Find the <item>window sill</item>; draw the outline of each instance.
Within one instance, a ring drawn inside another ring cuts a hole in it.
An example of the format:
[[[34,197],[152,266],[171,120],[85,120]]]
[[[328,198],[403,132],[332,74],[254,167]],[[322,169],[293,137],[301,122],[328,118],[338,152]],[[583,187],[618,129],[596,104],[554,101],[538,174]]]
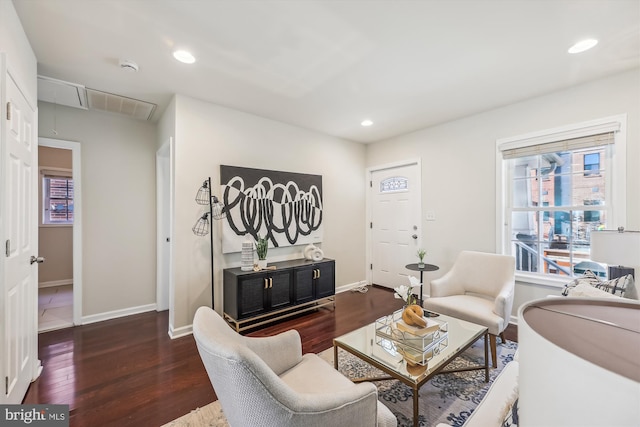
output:
[[[73,224],[39,224],[39,228],[59,228],[63,227],[72,228],[73,226]]]
[[[529,274],[522,272],[516,272],[515,278],[517,282],[528,284],[540,285],[556,289],[560,288],[564,288],[565,285],[575,278],[567,276],[544,275],[538,274]]]

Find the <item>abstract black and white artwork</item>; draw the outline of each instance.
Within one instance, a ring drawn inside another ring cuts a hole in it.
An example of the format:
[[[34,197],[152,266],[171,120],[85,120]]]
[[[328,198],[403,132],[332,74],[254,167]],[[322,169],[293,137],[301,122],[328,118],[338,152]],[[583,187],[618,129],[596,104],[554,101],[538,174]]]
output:
[[[223,229],[222,249],[224,253],[241,252],[242,242],[248,239],[254,242],[258,235],[269,238],[269,247],[282,247],[322,242],[323,233],[322,221],[323,217],[322,186],[322,175],[316,175],[258,169],[221,165],[220,174],[221,190],[221,198],[227,210],[226,223]]]

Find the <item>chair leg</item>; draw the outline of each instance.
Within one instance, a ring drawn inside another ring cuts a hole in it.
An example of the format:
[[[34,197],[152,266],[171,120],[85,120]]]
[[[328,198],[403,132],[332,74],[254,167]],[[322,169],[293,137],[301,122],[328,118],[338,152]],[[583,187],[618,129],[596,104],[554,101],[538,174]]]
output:
[[[497,366],[497,336],[492,334],[489,334],[490,347],[492,362],[493,367],[496,368]]]
[[[501,342],[502,344],[506,343],[506,340],[504,335],[504,331],[500,333]]]

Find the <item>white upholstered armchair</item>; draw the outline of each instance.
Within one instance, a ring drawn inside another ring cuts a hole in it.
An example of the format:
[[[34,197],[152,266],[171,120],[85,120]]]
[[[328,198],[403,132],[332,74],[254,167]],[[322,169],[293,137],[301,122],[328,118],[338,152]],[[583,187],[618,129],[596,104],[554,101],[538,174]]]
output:
[[[462,251],[459,255],[450,271],[440,278],[431,281],[430,288],[430,297],[424,301],[424,307],[428,310],[451,316],[487,327],[490,335],[490,343],[493,367],[497,366],[496,345],[496,339],[499,334],[504,342],[503,333],[509,322],[513,305],[515,281],[515,258],[511,256],[471,251]]]
[[[194,317],[193,332],[201,358],[229,423],[233,427],[285,426],[316,427],[344,425],[353,426],[396,426],[396,419],[389,409],[378,401],[376,386],[370,383],[354,384],[315,354],[303,354],[298,331],[292,330],[271,337],[255,338],[242,336],[231,329],[217,313],[208,307],[200,307]]]

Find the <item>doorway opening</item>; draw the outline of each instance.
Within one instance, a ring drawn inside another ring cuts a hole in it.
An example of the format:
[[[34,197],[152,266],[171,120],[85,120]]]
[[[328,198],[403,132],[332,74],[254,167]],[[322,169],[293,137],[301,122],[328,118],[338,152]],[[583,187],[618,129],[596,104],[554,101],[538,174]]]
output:
[[[38,238],[40,254],[45,260],[38,266],[38,332],[42,332],[65,328],[81,324],[81,274],[80,191],[80,145],[76,142],[40,138],[38,150],[38,167],[39,171],[38,182]]]

